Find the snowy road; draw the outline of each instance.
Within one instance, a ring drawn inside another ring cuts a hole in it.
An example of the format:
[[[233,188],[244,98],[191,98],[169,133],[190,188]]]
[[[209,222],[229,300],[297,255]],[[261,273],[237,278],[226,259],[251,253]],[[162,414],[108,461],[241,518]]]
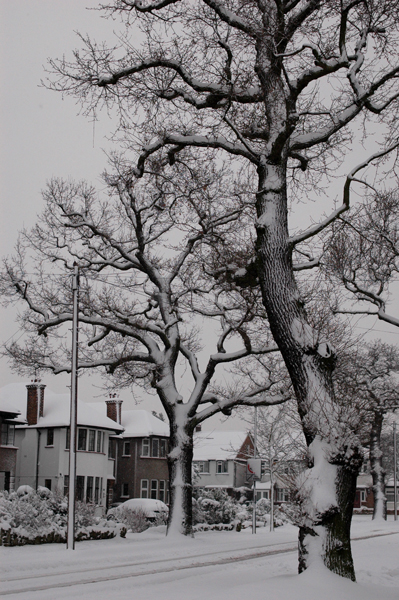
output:
[[[67,551],[60,545],[14,548],[1,548],[3,571],[0,595],[17,600],[59,600],[79,597],[85,600],[128,599],[152,600],[156,598],[202,600],[208,595],[210,599],[237,599],[248,595],[248,588],[253,587],[258,591],[278,585],[283,587],[294,582],[297,565],[296,528],[284,527],[272,534],[261,530],[259,536],[251,536],[248,532],[237,534],[233,532],[199,534],[195,540],[166,540],[154,531],[125,539],[78,543],[75,551]],[[390,529],[367,531],[364,527],[355,533],[353,548],[359,578],[372,586],[375,582],[392,588],[369,596],[389,599],[398,597],[399,581],[399,531],[397,526],[392,532],[393,523]],[[296,593],[292,598],[296,600],[303,597],[294,585]],[[361,588],[363,599],[368,599],[368,589]],[[334,599],[345,600],[342,591]],[[379,569],[376,557],[383,558]],[[322,600],[330,598],[326,589]],[[278,597],[285,600],[285,594]]]

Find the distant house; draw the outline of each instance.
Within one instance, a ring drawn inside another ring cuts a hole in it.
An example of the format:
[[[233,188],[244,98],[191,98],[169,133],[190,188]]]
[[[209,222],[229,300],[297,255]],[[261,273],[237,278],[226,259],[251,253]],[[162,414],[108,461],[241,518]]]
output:
[[[360,473],[357,479],[356,488],[356,492],[354,504],[354,510],[368,509],[372,510],[374,507],[374,496],[372,488],[373,483],[371,474],[367,473]]]
[[[120,435],[114,437],[111,442],[114,446],[113,453],[113,458],[115,462],[115,485],[113,491],[113,502],[122,502],[130,498],[149,498],[161,500],[165,503],[169,502],[168,491],[169,479],[167,459],[168,448],[169,428],[168,424],[153,414],[145,410],[122,410],[122,401],[116,398],[112,398],[106,401],[107,407],[107,416],[123,426],[124,430]]]
[[[394,491],[394,481],[393,477],[387,481],[385,491],[387,502],[387,510],[388,514],[393,514],[394,512],[394,500],[395,496]],[[396,497],[397,503],[397,509],[399,513],[399,482],[397,482],[397,499]]]
[[[0,397],[0,490],[12,491],[15,487],[15,480],[17,456],[17,448],[15,444],[15,424],[25,422],[21,417],[21,413],[12,402]]]
[[[22,415],[26,415],[26,424],[15,425],[15,445],[18,449],[15,480],[15,486],[28,485],[36,489],[41,486],[64,493],[68,492],[70,398],[69,394],[56,394],[46,389],[45,385],[37,381],[27,384],[11,384],[0,389],[0,398],[14,405]],[[77,414],[77,464],[76,499],[90,502],[104,510],[106,506],[107,492],[107,482],[113,479],[113,462],[108,457],[109,435],[122,432],[123,427],[107,417],[96,404],[89,404],[79,400]]]
[[[241,431],[196,431],[194,435],[194,450],[193,463],[195,471],[194,486],[211,488],[218,487],[229,489],[247,486],[246,469],[247,459],[254,455],[254,446],[251,434]]]

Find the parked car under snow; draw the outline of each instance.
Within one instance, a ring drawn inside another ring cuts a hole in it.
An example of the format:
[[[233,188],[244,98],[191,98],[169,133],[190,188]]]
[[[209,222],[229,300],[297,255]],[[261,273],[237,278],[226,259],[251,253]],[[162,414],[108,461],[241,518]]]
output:
[[[141,511],[145,513],[146,517],[149,521],[155,521],[158,517],[162,517],[165,522],[166,522],[168,515],[168,507],[163,501],[152,499],[134,498],[126,501],[107,511],[107,517],[117,516],[118,512],[124,509],[129,509],[133,511]]]

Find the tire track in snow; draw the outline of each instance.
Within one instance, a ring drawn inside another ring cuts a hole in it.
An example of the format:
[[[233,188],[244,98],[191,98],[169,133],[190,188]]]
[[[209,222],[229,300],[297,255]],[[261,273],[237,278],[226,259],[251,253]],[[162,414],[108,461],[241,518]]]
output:
[[[293,552],[297,551],[297,544],[285,548],[269,549],[262,552],[251,553],[243,556],[231,556],[214,560],[210,560],[180,565],[175,564],[161,568],[154,568],[131,573],[104,575],[100,577],[87,577],[83,579],[70,581],[49,583],[45,585],[25,587],[23,588],[0,591],[0,596],[5,596],[20,593],[28,593],[39,591],[83,585],[101,583],[101,582],[167,573],[177,571],[229,564],[237,562],[242,562],[275,555]],[[193,556],[185,558],[178,558],[166,559],[152,562],[156,564],[167,562],[171,562],[192,561],[193,558],[204,557],[208,557],[209,553]],[[361,536],[352,539],[352,541],[362,540],[391,535],[398,535],[398,531],[373,535]],[[61,573],[35,576],[48,578],[77,574],[83,571],[71,571]],[[148,565],[149,562],[121,566],[116,568]],[[96,568],[98,569],[89,569],[89,572],[99,570],[104,571],[105,569]],[[7,582],[13,582],[20,581],[21,579],[11,579]],[[106,567],[111,571],[117,567]],[[220,555],[223,551],[214,553]]]

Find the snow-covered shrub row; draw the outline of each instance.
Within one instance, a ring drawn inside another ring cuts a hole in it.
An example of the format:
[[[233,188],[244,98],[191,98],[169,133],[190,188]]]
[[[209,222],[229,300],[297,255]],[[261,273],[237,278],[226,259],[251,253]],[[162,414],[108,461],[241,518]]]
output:
[[[53,493],[46,488],[40,486],[36,492],[29,486],[22,486],[15,492],[0,492],[0,545],[13,545],[36,544],[66,541],[67,515],[67,499],[58,493]],[[75,521],[77,541],[89,539],[101,539],[113,537],[117,534],[118,528],[116,524],[110,524],[95,517],[94,512],[94,507],[82,502],[77,502]]]
[[[252,502],[248,502],[244,494],[237,500],[228,495],[226,491],[220,488],[208,489],[197,488],[194,490],[193,505],[193,519],[195,525],[204,524],[235,524],[240,523],[244,528],[247,523],[252,523],[252,513],[253,507]],[[262,499],[257,502],[257,522],[264,524],[267,519],[266,515],[270,512],[270,503],[266,500]]]

